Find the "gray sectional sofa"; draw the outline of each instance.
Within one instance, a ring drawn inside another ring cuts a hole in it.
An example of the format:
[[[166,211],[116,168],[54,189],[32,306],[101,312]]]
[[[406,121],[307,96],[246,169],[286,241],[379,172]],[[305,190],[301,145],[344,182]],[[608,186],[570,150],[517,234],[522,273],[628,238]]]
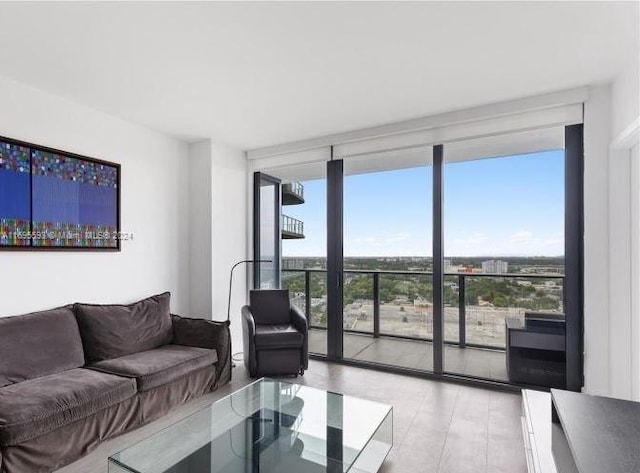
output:
[[[169,314],[170,293],[165,293],[128,305],[102,305],[78,304],[20,316],[0,318],[0,473],[27,473],[50,472],[83,456],[105,439],[118,435],[158,418],[174,407],[219,387],[231,380],[231,349],[228,323],[186,318]]]

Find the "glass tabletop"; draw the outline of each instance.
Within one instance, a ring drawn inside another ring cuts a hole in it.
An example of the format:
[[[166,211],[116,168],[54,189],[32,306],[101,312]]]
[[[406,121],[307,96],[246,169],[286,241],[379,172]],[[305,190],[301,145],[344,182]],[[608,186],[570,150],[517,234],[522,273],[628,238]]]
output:
[[[186,418],[109,458],[109,473],[313,473],[317,472],[338,473],[376,473],[392,446],[392,407],[376,402],[267,378],[263,378],[241,389]]]

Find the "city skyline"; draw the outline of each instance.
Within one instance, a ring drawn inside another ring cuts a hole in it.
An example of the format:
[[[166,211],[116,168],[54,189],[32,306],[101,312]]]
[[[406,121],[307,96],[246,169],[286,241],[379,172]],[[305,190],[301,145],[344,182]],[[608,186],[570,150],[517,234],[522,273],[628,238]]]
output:
[[[446,164],[444,171],[444,244],[446,257],[489,257],[530,256],[561,257],[564,253],[564,149],[543,152]],[[431,201],[432,186],[430,165],[413,168],[345,176],[344,185],[344,257],[431,257]],[[304,181],[305,204],[286,207],[283,212],[305,223],[305,239],[283,241],[283,256],[302,257],[321,257],[326,255],[326,180]]]

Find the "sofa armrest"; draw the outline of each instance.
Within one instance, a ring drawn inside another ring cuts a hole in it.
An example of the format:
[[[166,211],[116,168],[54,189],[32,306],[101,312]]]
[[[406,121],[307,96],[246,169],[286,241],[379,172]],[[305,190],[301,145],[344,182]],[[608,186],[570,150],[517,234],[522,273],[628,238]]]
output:
[[[303,334],[303,338],[302,357],[302,365],[304,369],[308,369],[308,321],[306,317],[297,307],[292,305],[290,312],[291,322],[296,328],[299,332]]]
[[[257,360],[254,337],[255,335],[255,321],[249,306],[244,306],[241,311],[242,317],[243,347],[244,363],[251,376],[254,376],[257,370]]]
[[[231,346],[230,323],[227,321],[221,322],[195,318],[187,318],[172,314],[174,340],[174,344],[212,349],[217,350],[218,362],[214,387],[215,389],[231,380],[232,354]]]

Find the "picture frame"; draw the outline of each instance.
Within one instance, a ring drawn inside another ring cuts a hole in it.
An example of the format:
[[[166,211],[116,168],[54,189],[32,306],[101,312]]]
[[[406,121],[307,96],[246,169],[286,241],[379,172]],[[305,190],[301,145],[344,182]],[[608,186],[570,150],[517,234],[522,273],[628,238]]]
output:
[[[121,168],[120,164],[10,138],[0,135],[0,251],[120,251],[122,238],[121,227]]]

